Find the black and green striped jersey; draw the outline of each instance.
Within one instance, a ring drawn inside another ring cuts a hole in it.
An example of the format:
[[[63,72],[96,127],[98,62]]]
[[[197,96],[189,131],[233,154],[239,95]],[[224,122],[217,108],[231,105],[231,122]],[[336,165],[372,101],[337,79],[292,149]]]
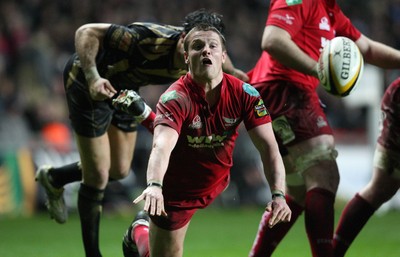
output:
[[[127,89],[132,89],[137,91],[140,87],[151,84],[154,85],[170,83],[176,80],[182,75],[186,74],[187,70],[173,67],[173,57],[176,50],[177,43],[183,31],[182,27],[152,23],[144,23],[136,22],[126,26],[116,25],[112,25],[107,32],[103,41],[103,47],[97,57],[97,67],[101,76],[108,79],[116,90]],[[84,78],[77,55],[75,54],[73,63],[70,67],[69,78],[76,78],[79,82],[84,82]]]

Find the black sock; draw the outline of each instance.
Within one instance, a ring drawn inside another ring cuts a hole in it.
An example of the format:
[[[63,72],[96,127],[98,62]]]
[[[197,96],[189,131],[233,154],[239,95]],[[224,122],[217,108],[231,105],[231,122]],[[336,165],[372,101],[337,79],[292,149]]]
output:
[[[102,211],[102,201],[104,197],[104,190],[97,189],[83,184],[82,183],[79,190],[78,201],[78,209],[80,217],[82,237],[86,255],[88,257],[101,257],[99,246],[99,235],[100,219]]]
[[[82,180],[82,172],[80,162],[77,162],[70,164],[56,168],[49,169],[49,173],[52,185],[57,188],[60,188],[69,183],[80,181]]]

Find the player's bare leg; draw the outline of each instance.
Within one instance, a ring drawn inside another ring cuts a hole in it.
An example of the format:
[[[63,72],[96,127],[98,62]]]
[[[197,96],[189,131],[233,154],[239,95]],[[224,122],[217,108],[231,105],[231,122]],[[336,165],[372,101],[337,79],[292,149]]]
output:
[[[78,210],[80,215],[82,235],[86,256],[101,256],[99,246],[99,233],[100,219],[102,211],[102,203],[104,196],[104,190],[107,184],[110,175],[117,179],[125,177],[129,173],[136,137],[136,132],[127,133],[111,126],[106,134],[95,138],[88,138],[76,135],[79,150],[81,158],[83,175],[83,181],[79,190],[78,199]]]
[[[186,233],[189,226],[190,222],[183,227],[172,231],[165,230],[156,226],[155,224],[151,222],[150,227],[150,244],[151,252],[154,256],[177,257],[183,257],[183,246]]]
[[[400,178],[394,176],[395,174],[389,174],[391,169],[388,170],[375,167],[374,166],[372,180],[358,193],[348,202],[343,211],[336,230],[333,243],[334,249],[335,257],[343,257],[357,236],[371,217],[379,208],[383,204],[392,198],[397,192],[400,187]]]

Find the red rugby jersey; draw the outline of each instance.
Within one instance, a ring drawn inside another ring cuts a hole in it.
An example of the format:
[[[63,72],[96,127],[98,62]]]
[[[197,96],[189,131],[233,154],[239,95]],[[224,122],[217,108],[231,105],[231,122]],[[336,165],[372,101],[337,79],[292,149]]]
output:
[[[206,196],[213,192],[218,185],[227,179],[232,164],[233,149],[238,135],[238,126],[243,121],[247,130],[272,121],[269,114],[257,90],[250,85],[228,74],[224,74],[223,80],[221,84],[221,95],[217,104],[211,108],[206,101],[204,90],[193,81],[189,73],[170,86],[160,98],[157,107],[157,113],[154,125],[168,125],[179,133],[179,139],[171,155],[169,165],[163,181],[163,193],[166,198],[170,197],[184,199]]]
[[[343,13],[340,8],[334,0],[272,0],[270,4],[269,14],[265,25],[273,25],[281,28],[285,30],[291,35],[292,39],[297,45],[300,48],[312,58],[317,60],[323,48],[329,40],[336,36],[345,36],[355,41],[362,35],[352,24],[350,20]],[[316,78],[288,68],[281,64],[264,51],[252,71],[249,72],[250,78],[250,83],[256,83],[275,80],[286,80],[308,85],[314,89],[318,86],[319,82]]]
[[[380,134],[379,132],[378,142],[386,148],[395,152],[400,153],[400,78],[398,78],[392,82],[386,90],[381,102],[381,113],[382,111]]]

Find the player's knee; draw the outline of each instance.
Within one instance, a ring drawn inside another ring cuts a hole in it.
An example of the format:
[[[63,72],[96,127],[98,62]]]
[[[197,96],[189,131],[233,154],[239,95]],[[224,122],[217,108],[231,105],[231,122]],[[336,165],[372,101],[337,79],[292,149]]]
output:
[[[104,188],[107,183],[108,179],[108,177],[107,172],[96,172],[98,173],[90,172],[84,172],[83,177],[83,179],[84,183],[92,187],[97,188]]]
[[[120,163],[119,165],[111,167],[110,172],[110,177],[117,180],[120,179],[122,179],[129,175],[130,171],[131,171],[131,167],[130,163]]]
[[[399,153],[388,150],[382,147],[379,148],[376,148],[374,155],[373,162],[373,166],[381,172],[386,172],[386,174],[400,182],[400,155]]]
[[[388,201],[396,194],[397,190],[393,188],[386,186],[382,188],[380,185],[379,187],[375,184],[370,182],[366,187],[361,190],[360,189],[359,195],[366,201],[375,208],[377,209],[383,204]]]
[[[332,147],[328,145],[321,145],[310,151],[298,156],[295,161],[296,171],[301,174],[308,170],[310,168],[314,166],[319,164],[324,161],[336,161],[338,154],[337,150]]]
[[[337,156],[338,154],[336,149],[326,143],[315,148],[311,151],[298,156],[294,161],[295,172],[290,174],[286,175],[287,184],[291,186],[300,186],[305,184],[304,176],[304,172],[317,165],[319,165],[324,161],[336,161]],[[329,181],[339,181],[339,175],[337,172],[337,176]],[[334,176],[334,174],[327,174],[327,176]]]

